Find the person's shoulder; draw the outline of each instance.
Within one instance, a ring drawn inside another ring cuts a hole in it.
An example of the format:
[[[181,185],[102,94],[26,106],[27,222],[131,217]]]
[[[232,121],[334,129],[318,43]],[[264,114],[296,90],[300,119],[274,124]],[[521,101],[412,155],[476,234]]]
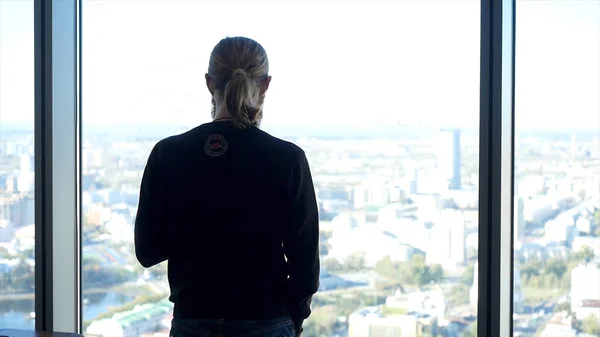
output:
[[[154,146],[152,150],[151,156],[159,157],[163,160],[171,160],[166,156],[175,155],[179,151],[185,147],[185,144],[194,143],[199,134],[206,134],[210,133],[210,128],[208,124],[203,124],[189,130],[176,135],[169,136],[158,141]]]
[[[211,132],[210,127],[210,123],[206,123],[195,127],[189,130],[176,135],[169,136],[159,141],[155,146],[157,148],[162,148],[160,149],[178,147],[187,142],[193,141],[197,138],[199,134],[207,134],[207,135]]]
[[[256,128],[257,132],[272,145],[275,149],[287,153],[295,157],[304,155],[304,150],[297,145],[290,141],[274,136],[267,132]]]

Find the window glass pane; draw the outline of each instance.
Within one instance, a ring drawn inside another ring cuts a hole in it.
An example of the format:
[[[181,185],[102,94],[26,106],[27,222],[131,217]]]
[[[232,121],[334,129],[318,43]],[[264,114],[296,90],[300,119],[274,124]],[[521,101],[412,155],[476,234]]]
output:
[[[0,328],[17,328],[30,329],[34,327],[34,175],[34,45],[33,0],[13,1],[0,1]]]
[[[84,317],[87,333],[96,333],[111,327],[147,333],[169,330],[170,316],[165,263],[144,271],[133,255],[133,225],[141,177],[150,151],[159,139],[180,133],[210,120],[211,100],[204,79],[211,50],[222,37],[241,35],[260,41],[268,53],[273,80],[267,94],[262,129],[303,147],[309,159],[320,207],[322,269],[320,290],[313,300],[313,315],[304,323],[304,336],[460,336],[475,330],[477,294],[478,194],[479,58],[479,1],[409,2],[331,2],[97,1],[83,3],[83,111]],[[136,304],[147,304],[139,309],[154,313],[146,319],[125,324],[123,319]]]
[[[600,332],[600,98],[600,1],[517,1],[516,89],[515,204],[514,215],[515,261],[514,336],[598,336]]]

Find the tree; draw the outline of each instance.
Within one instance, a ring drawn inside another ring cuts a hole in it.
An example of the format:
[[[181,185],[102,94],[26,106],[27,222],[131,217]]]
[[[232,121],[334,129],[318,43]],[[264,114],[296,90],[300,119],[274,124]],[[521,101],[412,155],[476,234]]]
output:
[[[32,266],[30,266],[24,258],[20,258],[18,264],[11,270],[10,274],[7,278],[14,290],[19,292],[23,291],[28,292],[33,290],[34,284],[34,271]]]
[[[477,321],[476,321],[473,323],[468,327],[465,330],[461,336],[462,337],[477,337]]]
[[[553,311],[556,312],[563,312],[565,311],[570,313],[571,311],[571,307],[569,302],[561,302],[555,306]]]
[[[327,241],[332,238],[332,232],[330,231],[320,230],[319,233],[320,240]]]
[[[420,287],[427,284],[439,282],[443,279],[443,268],[438,264],[430,265],[432,266],[427,265],[424,256],[416,254],[412,257],[410,261],[410,273],[412,279],[412,283]]]
[[[470,297],[470,289],[467,285],[460,283],[453,285],[446,297],[449,305],[449,307],[455,307],[468,304]]]
[[[595,315],[591,315],[584,319],[582,323],[582,329],[584,333],[597,336],[600,335],[600,318]]]
[[[326,258],[322,263],[323,268],[331,271],[338,271],[343,269],[343,267],[340,261],[334,258],[330,257],[331,258]]]
[[[595,255],[594,250],[588,246],[583,246],[581,250],[576,253],[574,257],[577,262],[582,262],[589,263],[594,259]]]
[[[429,268],[426,264],[425,259],[422,255],[413,255],[410,261],[410,271],[413,281],[413,283],[420,287],[430,282],[430,277]]]
[[[319,253],[322,255],[328,255],[330,250],[331,246],[327,241],[320,241],[319,246]]]
[[[345,262],[345,268],[349,270],[352,270],[359,271],[363,270],[366,262],[365,255],[367,255],[363,252],[356,252],[358,253],[354,253],[347,258]]]
[[[435,264],[430,267],[430,282],[437,283],[441,282],[443,280],[444,276],[444,272],[442,266],[439,264]]]
[[[330,231],[325,231],[321,230],[319,233],[319,253],[322,255],[328,255],[330,250],[331,250],[331,245],[329,244],[329,240],[330,240],[332,236],[332,232]]]
[[[465,270],[461,276],[460,278],[460,282],[465,285],[470,286],[473,284],[474,278],[474,266],[470,265],[465,269]]]
[[[393,263],[390,256],[386,256],[383,260],[377,262],[375,266],[375,271],[381,275],[392,279],[396,279],[396,268]]]
[[[565,274],[567,270],[567,266],[565,261],[559,258],[555,257],[549,259],[546,265],[544,272],[546,274],[554,275],[557,279],[562,279]]]
[[[417,254],[412,256],[410,260],[405,262],[393,262],[389,256],[380,261],[378,261],[375,267],[375,271],[381,275],[389,278],[393,280],[398,284],[407,285],[414,285],[421,287],[427,284],[437,283],[443,280],[444,274],[442,266],[438,264],[435,264],[430,266],[426,264],[425,258],[421,255]]]
[[[334,326],[336,317],[335,308],[332,306],[322,306],[314,309],[309,319],[305,323],[303,327],[303,335],[310,337],[331,336],[333,331]]]
[[[411,284],[415,284],[420,287],[428,283],[428,279],[426,271],[426,266],[419,263],[418,263],[411,265],[410,272]]]
[[[539,260],[535,259],[531,259],[521,265],[520,272],[522,277],[528,279],[530,279],[535,276],[539,276],[542,270],[542,264]]]

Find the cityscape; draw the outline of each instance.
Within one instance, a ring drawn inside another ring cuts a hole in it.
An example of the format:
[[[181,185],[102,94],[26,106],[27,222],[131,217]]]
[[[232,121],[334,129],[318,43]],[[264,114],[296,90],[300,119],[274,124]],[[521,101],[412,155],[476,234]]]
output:
[[[305,150],[310,163],[319,204],[322,273],[319,292],[314,297],[311,317],[305,322],[303,337],[374,337],[468,337],[477,335],[478,177],[478,133],[474,131],[454,128],[412,133],[399,126],[396,133],[382,136],[364,135],[340,136],[280,135]],[[514,278],[514,337],[592,337],[600,334],[600,233],[600,136],[596,130],[589,132],[518,132],[515,143]],[[84,331],[87,336],[168,336],[173,305],[167,300],[166,262],[145,271],[135,259],[133,248],[133,225],[137,206],[140,180],[149,152],[157,141],[166,135],[152,138],[117,133],[112,130],[88,131],[84,130],[84,145],[82,151],[82,190]],[[3,130],[0,146],[0,327],[33,328],[34,206],[34,176],[32,131]]]
[[[304,322],[302,337],[477,337],[478,270],[479,236],[479,113],[482,10],[480,1],[139,1],[81,0],[79,95],[81,124],[81,191],[83,332],[85,336],[128,337],[167,337],[174,307],[168,300],[167,262],[145,270],[134,257],[133,232],[141,177],[150,151],[160,139],[184,132],[209,119],[211,98],[203,78],[213,46],[225,36],[245,35],[257,40],[267,49],[273,79],[267,95],[262,129],[303,148],[309,161],[319,205],[321,270],[319,290],[312,300],[312,316]],[[600,337],[600,1],[576,0],[516,1],[514,104],[513,329],[513,337]],[[33,0],[0,1],[0,328],[33,329],[35,325],[35,168],[34,161],[35,45]]]

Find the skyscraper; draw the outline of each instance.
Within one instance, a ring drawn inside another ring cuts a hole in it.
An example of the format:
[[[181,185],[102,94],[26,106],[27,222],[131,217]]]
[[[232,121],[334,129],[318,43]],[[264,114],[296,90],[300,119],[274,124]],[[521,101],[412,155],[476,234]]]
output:
[[[445,181],[448,181],[448,188],[452,190],[457,190],[461,189],[461,129],[452,129],[450,130],[442,130],[436,139],[436,166],[439,173]]]
[[[426,257],[428,263],[436,263],[440,264],[446,268],[452,269],[463,264],[466,258],[466,239],[465,222],[464,217],[460,211],[451,209],[444,209],[441,213],[440,220],[431,229],[430,245]]]

